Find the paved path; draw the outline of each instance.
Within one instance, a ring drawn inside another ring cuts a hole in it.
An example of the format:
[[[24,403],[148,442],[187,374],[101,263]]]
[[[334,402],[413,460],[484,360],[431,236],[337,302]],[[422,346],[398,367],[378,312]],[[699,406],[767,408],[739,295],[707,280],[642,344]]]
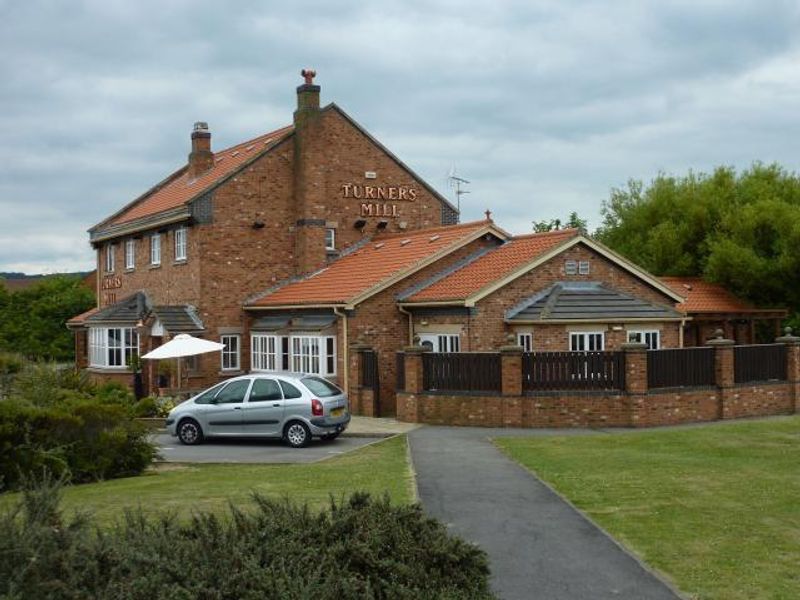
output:
[[[186,463],[257,463],[264,464],[309,463],[316,462],[337,456],[380,440],[380,437],[340,437],[335,440],[326,442],[315,440],[306,448],[294,449],[287,446],[279,440],[267,439],[230,439],[212,438],[197,446],[185,446],[179,443],[177,439],[167,434],[159,433],[154,435],[154,440],[164,461]]]
[[[494,590],[505,600],[594,600],[617,599],[646,600],[675,600],[678,596],[591,523],[526,470],[506,457],[489,442],[488,438],[504,435],[552,435],[552,432],[423,427],[409,433],[412,458],[417,477],[420,500],[429,514],[451,525],[454,532],[481,546],[490,556]],[[593,433],[559,431],[559,435],[574,433],[580,435]]]

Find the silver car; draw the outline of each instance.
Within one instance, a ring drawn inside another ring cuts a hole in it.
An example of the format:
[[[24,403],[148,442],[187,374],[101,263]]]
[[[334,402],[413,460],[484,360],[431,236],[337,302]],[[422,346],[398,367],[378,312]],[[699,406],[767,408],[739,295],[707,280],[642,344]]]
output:
[[[168,415],[166,424],[171,435],[176,436],[183,444],[192,445],[201,443],[205,437],[232,437],[236,436],[280,438],[293,447],[305,447],[315,437],[329,440],[335,438],[345,430],[350,420],[347,397],[341,389],[319,376],[296,373],[259,373],[236,377],[216,385],[191,398],[174,408]]]

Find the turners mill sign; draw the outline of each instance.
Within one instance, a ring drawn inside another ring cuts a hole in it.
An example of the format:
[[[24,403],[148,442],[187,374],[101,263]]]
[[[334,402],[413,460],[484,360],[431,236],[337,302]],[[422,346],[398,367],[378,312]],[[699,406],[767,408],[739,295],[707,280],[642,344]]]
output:
[[[414,202],[417,198],[417,190],[410,186],[391,186],[365,185],[350,183],[346,183],[341,186],[342,197],[360,200],[360,213],[362,217],[399,217],[398,205],[392,201],[403,201]],[[376,202],[368,202],[368,200],[376,200]]]

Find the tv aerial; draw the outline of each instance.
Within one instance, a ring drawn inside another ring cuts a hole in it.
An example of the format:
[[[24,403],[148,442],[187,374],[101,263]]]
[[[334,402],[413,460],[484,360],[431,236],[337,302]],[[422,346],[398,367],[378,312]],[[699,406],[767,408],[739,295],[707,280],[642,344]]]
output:
[[[450,170],[447,179],[451,188],[455,190],[455,194],[458,213],[460,214],[460,200],[462,195],[471,193],[469,190],[463,189],[465,185],[472,183],[470,181],[457,175],[455,165]]]

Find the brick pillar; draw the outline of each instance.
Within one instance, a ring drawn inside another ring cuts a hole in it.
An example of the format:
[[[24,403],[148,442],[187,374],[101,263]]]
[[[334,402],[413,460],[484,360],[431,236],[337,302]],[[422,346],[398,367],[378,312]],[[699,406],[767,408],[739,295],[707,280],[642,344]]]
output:
[[[735,418],[735,411],[733,406],[735,377],[734,372],[734,352],[733,348],[735,344],[733,340],[725,338],[722,330],[718,329],[714,332],[715,337],[707,341],[707,345],[712,346],[715,350],[715,384],[719,391],[720,402],[719,411],[719,419]]]
[[[523,421],[522,406],[522,361],[523,347],[515,345],[509,345],[500,348],[501,366],[501,388],[503,408],[502,414],[503,426],[508,427],[522,427]]]
[[[629,415],[630,425],[635,427],[646,426],[646,397],[648,390],[647,357],[647,345],[639,342],[630,342],[621,344],[621,348],[625,355],[625,392],[628,397]]]
[[[800,337],[792,335],[792,327],[787,327],[783,336],[776,338],[776,342],[786,344],[787,374],[787,380],[789,384],[793,407],[793,412],[800,412]]]
[[[405,390],[397,392],[397,419],[406,422],[419,422],[419,400],[418,395],[424,391],[422,356],[427,349],[418,345],[404,347],[404,360],[403,367],[405,371]]]

